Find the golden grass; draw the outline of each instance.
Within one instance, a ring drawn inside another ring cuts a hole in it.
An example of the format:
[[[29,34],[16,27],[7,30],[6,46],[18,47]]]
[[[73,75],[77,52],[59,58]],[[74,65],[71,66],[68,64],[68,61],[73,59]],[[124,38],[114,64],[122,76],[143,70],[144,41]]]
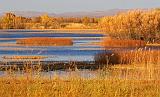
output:
[[[145,74],[143,75],[151,74],[151,72],[137,73],[138,72],[142,70],[129,70],[131,71],[127,70],[119,69],[121,70],[113,69],[111,76],[113,77],[106,76],[108,75],[103,76],[99,76],[95,78],[90,79],[86,78],[82,78],[78,76],[70,76],[69,78],[65,79],[61,79],[60,76],[55,75],[53,78],[42,77],[39,75],[33,76],[32,73],[26,74],[22,76],[17,76],[13,73],[8,74],[5,76],[0,77],[0,96],[3,97],[159,97],[160,93],[160,80],[158,79],[150,79],[150,76],[145,79],[130,79],[130,75],[133,78],[140,77],[144,77],[141,75]],[[159,73],[154,72],[154,73],[159,79]],[[103,69],[101,73],[107,72],[109,71],[103,71]],[[124,78],[124,74],[125,76],[127,78]]]
[[[101,70],[96,70],[97,74],[96,78],[84,78],[75,73],[72,76],[72,74],[65,79],[61,78],[61,76],[57,75],[52,75],[52,77],[49,77],[41,76],[41,66],[37,64],[37,67],[33,67],[31,68],[26,65],[22,71],[22,75],[16,75],[17,69],[11,70],[11,68],[5,71],[5,75],[1,77],[0,78],[0,97],[159,97],[160,93],[160,67],[155,66],[155,64],[153,64],[149,63],[147,67],[142,64],[139,63],[135,68],[135,64],[131,65],[127,64],[130,68],[127,67],[123,65],[115,66],[114,66],[110,68],[104,68]],[[141,66],[142,67],[137,67],[137,66]]]
[[[55,38],[41,37],[34,37],[36,38],[32,38],[18,39],[16,42],[16,44],[22,45],[33,46],[68,46],[73,45],[73,42],[71,38]]]
[[[72,75],[65,79],[61,78],[61,76],[57,75],[52,75],[52,77],[41,76],[41,67],[42,66],[38,65],[34,67],[30,65],[28,66],[26,65],[22,71],[17,71],[19,70],[18,68],[13,70],[9,69],[5,71],[5,75],[0,77],[0,97],[159,97],[160,95],[160,51],[152,50],[147,50],[137,49],[139,50],[127,51],[116,51],[112,54],[106,55],[101,57],[107,58],[108,63],[110,59],[114,62],[118,60],[120,60],[118,62],[122,63],[126,63],[126,65],[122,64],[123,65],[116,65],[100,70],[95,71],[98,75],[94,78],[84,78],[80,76],[79,75],[77,71],[77,74]],[[16,73],[18,72],[22,72],[22,75],[17,75]]]
[[[40,56],[4,56],[1,58],[6,59],[44,59],[48,57]]]
[[[133,63],[137,63],[136,64],[140,63],[151,64],[160,64],[160,51],[158,50],[147,50],[149,51],[145,50],[144,51],[141,49],[139,49],[135,51],[126,52],[128,51],[122,52],[120,52],[119,55],[121,58],[121,63],[131,63],[129,64]]]
[[[125,50],[127,51],[120,50],[116,50],[111,53],[107,53],[97,54],[95,57],[95,61],[100,64],[134,64],[132,63],[138,64],[142,63],[147,64],[160,64],[160,51],[158,50],[150,50],[139,49],[135,50],[130,50],[132,51],[128,50],[130,51]]]
[[[156,43],[152,44],[147,44],[147,46],[160,46],[160,44],[159,43]]]
[[[153,80],[147,80],[149,81],[143,80],[138,80],[140,81],[134,80],[115,80],[117,79],[109,80],[97,80],[99,79],[90,80],[74,79],[70,79],[66,81],[61,80],[59,79],[55,80],[35,79],[15,78],[8,78],[10,79],[5,78],[1,78],[0,81],[0,96],[3,97],[159,97],[160,93],[160,82],[158,79],[157,81]]]
[[[126,40],[128,39],[123,40],[108,38],[109,37],[105,38],[104,38],[102,43],[101,44],[102,46],[107,47],[144,47],[146,45],[144,41],[140,40]]]
[[[129,64],[123,65],[125,64],[121,64],[117,65],[111,66],[110,73],[111,74],[110,77],[112,79],[116,78],[123,79],[129,80],[127,79],[134,80],[138,80],[136,81],[143,80],[160,80],[160,76],[159,78],[160,72],[160,66],[159,66],[160,64],[157,65],[153,64]]]
[[[5,46],[9,47],[12,46],[16,46],[14,47],[19,46],[17,44],[9,43],[1,43],[0,45],[1,47]]]

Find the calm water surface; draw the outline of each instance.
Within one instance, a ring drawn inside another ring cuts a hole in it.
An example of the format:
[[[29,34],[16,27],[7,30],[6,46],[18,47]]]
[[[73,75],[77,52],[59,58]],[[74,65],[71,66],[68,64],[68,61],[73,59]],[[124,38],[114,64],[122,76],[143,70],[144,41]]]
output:
[[[93,45],[95,44],[89,45],[92,43],[103,41],[100,39],[104,37],[104,35],[100,34],[85,34],[86,31],[82,31],[81,33],[83,34],[79,34],[76,32],[70,33],[72,32],[66,33],[68,32],[60,32],[60,33],[53,31],[43,31],[23,30],[17,30],[12,31],[12,30],[7,31],[1,30],[0,33],[0,61],[13,61],[11,60],[5,60],[1,57],[6,56],[13,56],[18,55],[22,56],[33,55],[45,56],[48,58],[41,60],[44,61],[90,61],[94,61],[94,56],[99,53],[104,52],[104,48],[97,45]],[[16,40],[18,39],[27,38],[30,37],[64,37],[73,38],[73,46],[22,46],[16,45]],[[69,71],[55,70],[57,71],[41,72],[41,75],[47,77],[52,78],[58,75],[59,77],[66,78],[70,76],[77,76],[77,75],[83,78],[94,78],[98,77],[103,78],[113,75],[108,72],[100,71],[83,70],[75,71]],[[5,72],[1,71],[0,72],[0,76],[5,76]],[[125,76],[123,73],[117,78],[121,78],[125,77]],[[160,50],[160,47],[149,47],[155,49]],[[24,75],[18,72],[17,73],[18,76]]]
[[[85,34],[86,31],[80,32],[83,34],[78,34],[76,31],[72,33],[62,32],[58,33],[54,31],[40,31],[24,30],[20,31],[20,30],[15,31],[17,30],[11,31],[13,30],[6,31],[2,31],[4,30],[0,31],[0,60],[3,60],[2,56],[10,56],[19,55],[23,56],[28,55],[32,55],[47,56],[48,58],[42,60],[47,61],[94,61],[94,55],[96,54],[104,51],[102,47],[95,45],[88,45],[94,42],[100,42],[102,37],[104,37],[104,35],[100,34]],[[16,45],[16,40],[18,39],[27,38],[29,37],[64,37],[73,38],[73,46],[55,46],[57,47],[51,46],[22,46]]]

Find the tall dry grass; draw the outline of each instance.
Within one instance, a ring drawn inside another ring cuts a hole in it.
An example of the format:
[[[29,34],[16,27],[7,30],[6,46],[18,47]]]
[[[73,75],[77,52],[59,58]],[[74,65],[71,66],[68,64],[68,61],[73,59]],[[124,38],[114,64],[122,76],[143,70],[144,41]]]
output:
[[[5,73],[4,71],[5,74],[0,77],[0,97],[159,97],[160,95],[160,76],[159,78],[160,70],[160,66],[159,68],[160,62],[160,51],[151,50],[145,51],[141,49],[137,50],[128,52],[126,51],[121,52],[117,51],[118,54],[121,60],[118,62],[123,63],[124,60],[127,61],[125,65],[114,66],[95,71],[93,72],[96,72],[96,77],[92,78],[85,78],[79,75],[77,69],[77,74],[72,74],[67,78],[65,79],[58,75],[52,75],[52,77],[50,77],[42,76],[43,72],[42,71],[41,64],[40,64],[33,66],[30,64],[26,64],[22,70],[22,71],[17,68],[15,64],[15,68],[6,68]],[[109,58],[108,60],[112,60],[109,57],[111,56],[118,55],[116,54],[109,54],[111,55],[105,58]],[[117,59],[114,60],[117,61]]]
[[[41,37],[35,37],[31,38],[19,39],[15,42],[20,45],[35,46],[68,46],[73,45],[73,40],[70,38],[55,38]]]
[[[69,78],[65,79],[61,78],[60,76],[56,75],[50,78],[46,77],[42,77],[41,74],[40,68],[34,71],[35,72],[37,72],[37,75],[33,75],[33,69],[34,68],[30,69],[26,67],[25,69],[26,69],[24,74],[22,75],[17,76],[14,71],[10,70],[5,71],[8,72],[5,76],[0,77],[0,96],[3,97],[159,97],[160,93],[160,82],[159,73],[154,72],[155,76],[159,77],[156,79],[151,79],[148,77],[145,79],[134,79],[134,78],[138,77],[142,77],[148,74],[151,74],[151,72],[142,73],[138,73],[136,72],[141,72],[141,70],[130,70],[126,72],[123,72],[126,70],[118,68],[120,69],[119,70],[115,67],[113,71],[109,70],[108,72],[107,68],[105,71],[101,70],[96,72],[99,74],[98,72],[101,72],[101,76],[97,76],[96,78],[83,78],[77,75],[69,76]],[[106,76],[102,74],[107,73]],[[130,78],[132,76],[133,79]]]
[[[66,80],[55,79],[49,80],[45,79],[41,79],[35,78],[36,79],[25,78],[21,77],[23,78],[1,78],[0,81],[0,86],[1,84],[0,90],[1,88],[0,95],[2,97],[159,97],[160,93],[160,81],[156,80],[130,80],[125,80],[111,79],[107,80],[101,79],[103,80],[97,79],[88,80],[82,79],[77,79],[79,78]]]
[[[143,49],[139,48],[141,49],[131,50],[113,50],[112,53],[101,53],[96,55],[95,58],[95,62],[101,64],[160,64],[160,51],[158,50],[147,50]]]
[[[105,38],[103,38],[101,45],[105,47],[143,47],[147,44],[143,41],[141,40],[131,40],[127,39],[121,40],[123,39],[119,40],[121,39],[114,39],[107,37]]]

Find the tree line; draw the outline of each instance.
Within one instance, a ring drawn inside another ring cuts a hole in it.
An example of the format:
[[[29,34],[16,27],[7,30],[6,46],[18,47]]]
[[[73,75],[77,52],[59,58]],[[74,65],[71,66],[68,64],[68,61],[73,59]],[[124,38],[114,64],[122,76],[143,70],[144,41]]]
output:
[[[152,9],[148,10],[133,10],[123,13],[118,14],[114,16],[110,16],[104,17],[100,20],[99,25],[99,27],[111,36],[120,39],[139,39],[151,42],[158,41],[160,41],[160,10],[158,9]]]
[[[79,17],[81,18],[75,17],[52,17],[46,14],[40,16],[34,17],[29,18],[29,17],[16,16],[14,13],[6,13],[5,15],[0,18],[0,29],[51,29],[64,28],[66,25],[66,23],[82,23],[86,25],[88,25],[90,23],[98,23],[98,19],[97,18],[85,17]]]

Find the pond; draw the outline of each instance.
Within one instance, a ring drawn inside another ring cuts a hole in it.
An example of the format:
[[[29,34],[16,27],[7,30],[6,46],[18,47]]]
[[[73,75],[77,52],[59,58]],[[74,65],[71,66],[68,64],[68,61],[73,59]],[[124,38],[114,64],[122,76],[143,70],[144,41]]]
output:
[[[105,37],[108,35],[101,34],[97,34],[93,33],[89,35],[87,31],[80,31],[82,32],[74,31],[70,32],[58,31],[44,31],[24,30],[1,30],[0,33],[0,62],[3,61],[14,61],[11,59],[3,59],[4,56],[43,56],[47,57],[45,59],[41,59],[40,61],[63,62],[77,61],[84,62],[94,62],[94,59],[95,55],[106,51],[104,48],[96,44],[97,43],[101,42],[103,37]],[[83,69],[83,68],[78,71],[57,70],[57,68],[55,71],[41,72],[41,76],[52,78],[58,75],[59,76],[63,78],[66,78],[70,76],[79,76],[83,78],[98,78],[96,77],[104,78],[109,77],[122,78],[126,78],[126,72],[129,70],[120,70],[120,73],[115,73],[119,75],[114,76],[111,70],[107,71],[99,70],[101,71],[96,71],[89,69]],[[72,38],[73,40],[73,45],[71,46],[27,46],[17,45],[16,42],[17,39],[29,38],[31,37],[42,37],[63,38]],[[149,47],[145,47],[145,49],[151,49],[160,50],[160,47],[151,46]],[[5,76],[5,72],[1,71],[0,72],[0,76]],[[24,75],[22,73],[16,72],[18,76]],[[137,74],[137,70],[132,70],[130,71]],[[121,48],[121,50],[127,50],[125,48]],[[130,50],[136,48],[127,48],[128,49]],[[132,75],[131,78],[127,78],[132,80]],[[136,79],[140,79],[139,76],[138,78],[134,78]],[[27,60],[31,61],[33,60],[29,59]],[[116,72],[118,71],[116,70],[112,70]],[[20,61],[18,60],[13,60],[16,61]],[[108,49],[108,51],[112,51],[110,50]],[[23,61],[27,61],[25,60],[27,59],[23,60]]]
[[[0,61],[5,60],[1,57],[8,56],[33,56],[44,56],[48,57],[42,60],[43,61],[94,61],[94,56],[95,54],[103,52],[104,50],[102,47],[91,43],[95,43],[100,42],[102,37],[104,37],[104,35],[102,34],[90,34],[86,33],[86,31],[77,32],[77,31],[70,32],[66,32],[60,31],[59,32],[55,31],[48,31],[22,30],[1,30],[0,33]],[[72,38],[73,40],[73,45],[71,46],[27,46],[17,45],[16,42],[17,39],[29,38],[30,37],[43,37],[64,38],[62,37]],[[7,61],[10,61],[8,58]]]

